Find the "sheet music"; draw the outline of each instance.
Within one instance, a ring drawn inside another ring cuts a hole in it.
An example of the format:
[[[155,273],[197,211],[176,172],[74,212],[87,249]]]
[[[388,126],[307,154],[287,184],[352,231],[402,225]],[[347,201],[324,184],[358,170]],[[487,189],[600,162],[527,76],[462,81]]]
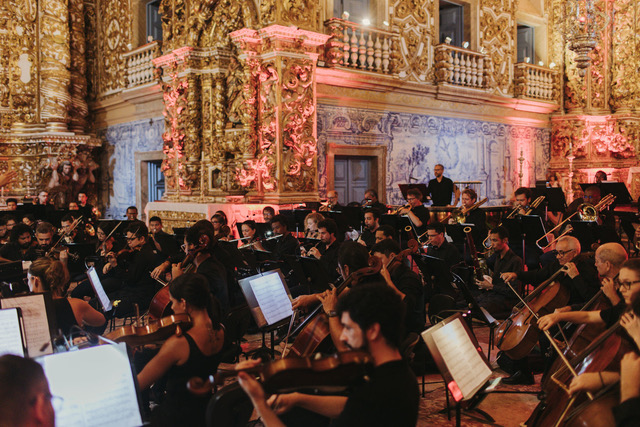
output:
[[[17,309],[0,309],[0,355],[9,354],[13,354],[21,356],[25,356],[23,346],[20,322]]]
[[[52,395],[63,397],[64,403],[60,411],[56,413],[56,425],[60,427],[71,426],[95,426],[116,427],[141,426],[142,422],[132,372],[126,350],[126,345],[105,345],[72,352],[60,353],[42,358],[40,362],[44,367]]]
[[[4,308],[20,307],[22,312],[28,351],[30,357],[36,357],[52,353],[53,349],[47,315],[45,302],[43,294],[36,294],[12,298],[7,298],[0,300],[0,305]]]
[[[258,303],[268,324],[271,325],[293,314],[292,305],[283,285],[279,274],[275,273],[271,273],[256,278],[250,281],[250,285]]]
[[[450,373],[460,389],[465,400],[466,398],[472,397],[474,392],[485,383],[491,374],[491,370],[484,361],[478,352],[468,335],[460,319],[455,320],[438,329],[432,333],[433,339]]]

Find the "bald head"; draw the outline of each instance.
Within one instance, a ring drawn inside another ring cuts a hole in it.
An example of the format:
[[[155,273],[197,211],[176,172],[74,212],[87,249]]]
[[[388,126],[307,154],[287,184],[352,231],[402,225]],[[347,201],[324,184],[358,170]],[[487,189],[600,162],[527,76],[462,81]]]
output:
[[[567,263],[572,261],[576,256],[580,254],[581,250],[581,246],[579,242],[575,237],[571,236],[563,236],[557,240],[556,245],[557,258],[561,266]]]
[[[567,250],[573,250],[576,252],[575,256],[581,252],[581,247],[580,243],[578,239],[572,236],[564,236],[560,238],[559,238],[557,242],[557,246],[558,245],[566,246]]]
[[[618,273],[622,265],[628,258],[627,252],[621,244],[612,242],[603,244],[596,250],[595,259],[596,267],[600,276],[605,277],[614,278]]]

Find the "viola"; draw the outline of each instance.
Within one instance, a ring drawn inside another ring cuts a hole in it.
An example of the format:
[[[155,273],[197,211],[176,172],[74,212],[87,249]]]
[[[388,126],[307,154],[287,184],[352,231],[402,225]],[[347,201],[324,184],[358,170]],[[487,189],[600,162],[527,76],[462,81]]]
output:
[[[407,242],[408,248],[403,250],[399,253],[392,256],[385,267],[390,273],[400,266],[404,260],[408,255],[419,253],[420,249],[420,246],[416,239],[412,239]]]
[[[330,330],[329,319],[323,309],[322,304],[319,304],[296,329],[293,333],[299,332],[290,349],[288,354],[303,357],[309,356],[317,351],[322,346],[328,345],[330,338]],[[350,285],[358,283],[364,277],[379,273],[381,266],[381,262],[377,257],[373,256],[368,259],[368,266],[355,271],[348,276],[340,286],[336,288],[337,296]]]
[[[132,324],[123,326],[105,335],[106,338],[118,342],[124,342],[131,346],[138,346],[163,342],[174,334],[181,335],[183,330],[187,330],[191,325],[191,317],[187,314],[174,314],[162,318],[157,321],[151,322],[145,325]]]
[[[566,306],[570,297],[570,291],[555,278],[567,271],[564,265],[546,281],[540,285],[521,303],[515,306],[513,312],[509,318],[500,324],[496,333],[497,337],[498,348],[514,360],[522,359],[529,354],[538,341],[540,332],[537,326],[538,317],[551,313],[557,308]]]
[[[216,386],[224,384],[224,379],[237,376],[239,372],[246,372],[255,376],[263,385],[266,392],[271,394],[291,392],[303,388],[315,388],[313,389],[344,387],[354,384],[370,372],[374,362],[368,353],[356,350],[343,352],[319,359],[308,357],[293,357],[281,359],[243,370],[220,370],[206,381],[198,377],[191,378],[187,384],[188,390],[197,395],[205,395],[214,390]]]

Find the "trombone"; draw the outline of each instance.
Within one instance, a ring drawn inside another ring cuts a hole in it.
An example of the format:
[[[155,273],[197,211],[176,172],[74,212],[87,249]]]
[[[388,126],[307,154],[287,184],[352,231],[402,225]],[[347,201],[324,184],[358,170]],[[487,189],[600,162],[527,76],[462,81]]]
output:
[[[572,231],[571,227],[569,227],[553,241],[545,246],[541,246],[541,242],[547,238],[547,236],[560,229],[576,215],[583,221],[594,222],[598,220],[599,213],[605,209],[615,201],[616,196],[610,193],[606,195],[595,205],[584,203],[579,206],[576,211],[546,233],[539,239],[536,242],[536,246],[544,251],[560,238],[566,235]]]
[[[468,208],[458,208],[454,209],[444,218],[439,222],[446,223],[452,217],[456,223],[460,224],[464,224],[466,215],[470,212],[476,209],[488,201],[488,198],[485,198],[478,202],[477,202]]]
[[[546,196],[540,196],[534,200],[527,208],[527,206],[523,207],[518,205],[514,207],[512,211],[504,219],[514,219],[517,215],[520,209],[525,209],[524,215],[528,215],[541,204],[544,200]],[[483,241],[483,245],[486,249],[490,247],[490,241],[488,235]],[[502,225],[502,221],[498,226],[498,227]],[[486,244],[489,243],[489,245]]]
[[[391,215],[398,215],[400,211],[401,210],[407,208],[411,208],[411,204],[409,203],[406,204],[401,206],[396,207],[396,209],[392,212],[388,213]]]

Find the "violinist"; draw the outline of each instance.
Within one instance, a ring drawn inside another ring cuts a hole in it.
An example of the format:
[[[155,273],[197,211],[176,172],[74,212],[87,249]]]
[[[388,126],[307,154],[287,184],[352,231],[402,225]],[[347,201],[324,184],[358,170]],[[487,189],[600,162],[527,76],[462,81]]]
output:
[[[33,261],[37,256],[31,249],[33,245],[31,228],[25,224],[19,223],[13,227],[10,233],[9,243],[8,243],[0,248],[0,262],[21,261]]]
[[[214,229],[215,233],[215,237],[219,239],[222,238],[226,238],[230,233],[223,227],[227,226],[227,221],[226,216],[220,213],[215,213],[210,219]]]
[[[227,283],[227,274],[224,267],[214,255],[213,248],[216,244],[213,235],[210,230],[201,227],[192,226],[185,234],[183,247],[188,259],[181,264],[173,264],[172,271],[172,280],[182,275],[185,269],[189,268],[189,259],[195,268],[194,272],[199,274],[206,278],[208,283],[210,292],[218,300],[221,305],[223,312],[229,311],[229,299]]]
[[[386,267],[390,260],[401,252],[400,246],[395,241],[387,239],[379,243],[375,244],[371,250],[372,254],[377,257],[382,261],[382,268],[380,274],[384,279],[386,284],[400,296],[406,309],[405,322],[405,331],[410,332],[421,333],[424,329],[426,316],[425,309],[425,302],[422,282],[420,276],[411,270],[402,259],[394,260],[388,268]]]
[[[626,260],[626,251],[620,246],[625,255],[624,261],[619,269],[615,267],[616,261],[622,258],[622,253],[617,252],[617,244],[609,243],[599,247],[596,253],[596,267],[601,275],[606,275],[603,279],[603,291],[607,297],[617,295],[611,301],[614,306],[607,309],[596,311],[569,311],[555,312],[539,318],[538,325],[541,330],[547,330],[560,321],[575,323],[596,323],[603,324],[608,328],[614,325],[625,310],[625,304],[628,304],[639,289],[633,281],[640,277],[640,260],[636,259]],[[617,283],[611,275],[615,272],[618,276]],[[626,280],[629,286],[620,284]]]
[[[153,410],[151,416],[151,424],[155,426],[174,426],[178,425],[205,426],[205,411],[209,400],[208,396],[196,396],[190,393],[186,387],[188,380],[195,376],[206,379],[210,373],[215,371],[220,361],[218,355],[224,343],[224,330],[221,323],[221,311],[219,303],[211,294],[205,278],[199,274],[187,273],[173,280],[169,285],[171,307],[175,314],[186,313],[191,317],[192,327],[181,335],[177,334],[169,338],[162,346],[157,355],[150,360],[138,375],[138,382],[141,390],[146,390],[164,377],[166,381],[166,393],[163,400]]]
[[[380,211],[375,208],[369,208],[364,211],[364,222],[365,228],[363,232],[358,239],[358,243],[365,245],[370,250],[376,242],[376,232],[380,226]]]
[[[520,272],[523,268],[522,259],[513,252],[509,246],[509,237],[507,229],[500,225],[489,232],[489,236],[494,253],[488,260],[489,265],[493,264],[493,273],[490,280],[486,278],[482,281],[476,280],[476,283],[482,292],[477,296],[477,301],[480,306],[485,308],[493,316],[498,316],[505,313],[509,313],[518,300],[518,298],[501,277],[502,273],[511,272]],[[518,289],[517,284],[513,288]]]
[[[78,217],[78,215],[74,213],[73,215],[69,213],[63,216],[61,220],[61,229],[65,234],[64,243],[88,243],[88,238],[83,231],[81,227],[76,227],[74,230],[73,226],[75,221]]]
[[[338,262],[338,255],[340,243],[337,239],[338,228],[336,222],[332,219],[328,218],[321,221],[318,225],[320,243],[307,251],[302,250],[302,255],[319,259],[321,264],[324,268],[330,280],[334,281],[338,276],[337,270]]]
[[[108,262],[103,268],[104,279],[103,284],[106,289],[119,289],[108,294],[111,299],[121,301],[117,307],[119,313],[132,313],[134,309],[134,304],[138,304],[139,308],[145,312],[158,287],[157,282],[152,279],[150,273],[160,262],[162,258],[148,238],[148,230],[145,224],[139,220],[130,223],[125,232],[128,249],[123,249],[117,254],[112,252],[107,254]]]
[[[340,338],[346,348],[364,349],[370,353],[374,362],[374,370],[368,381],[353,389],[348,396],[323,396],[298,393],[275,395],[267,398],[261,385],[251,376],[243,372],[239,374],[239,383],[249,396],[265,427],[289,425],[309,425],[308,419],[312,416],[318,421],[317,414],[325,417],[324,425],[341,426],[367,425],[394,426],[415,426],[417,422],[419,399],[417,380],[408,365],[402,358],[399,348],[401,337],[403,307],[399,295],[389,287],[380,283],[368,283],[355,286],[350,292],[341,295],[335,310],[335,317],[343,326]]]
[[[555,249],[556,259],[539,269],[528,271],[502,273],[501,278],[507,282],[518,280],[524,284],[532,284],[536,286],[545,281],[564,265],[567,273],[557,280],[570,291],[569,305],[578,310],[597,293],[600,287],[594,262],[587,255],[582,255],[580,242],[573,236],[564,236],[557,240]],[[567,310],[572,309],[567,306]]]
[[[427,208],[423,204],[422,198],[423,196],[419,189],[415,188],[410,188],[407,192],[407,198],[408,206],[402,207],[396,212],[401,215],[407,215],[416,231],[419,235],[423,234],[429,219],[429,213]]]
[[[31,263],[28,271],[27,278],[29,287],[32,292],[51,292],[54,300],[54,311],[56,316],[57,324],[64,334],[69,334],[73,326],[85,326],[100,327],[105,325],[106,321],[102,313],[98,312],[85,301],[74,298],[65,298],[65,288],[68,282],[68,274],[61,262],[48,258],[39,258]]]
[[[308,239],[319,239],[319,235],[318,226],[319,222],[325,219],[323,215],[317,212],[313,212],[308,214],[305,218],[304,222],[305,226],[305,230],[304,237]]]

